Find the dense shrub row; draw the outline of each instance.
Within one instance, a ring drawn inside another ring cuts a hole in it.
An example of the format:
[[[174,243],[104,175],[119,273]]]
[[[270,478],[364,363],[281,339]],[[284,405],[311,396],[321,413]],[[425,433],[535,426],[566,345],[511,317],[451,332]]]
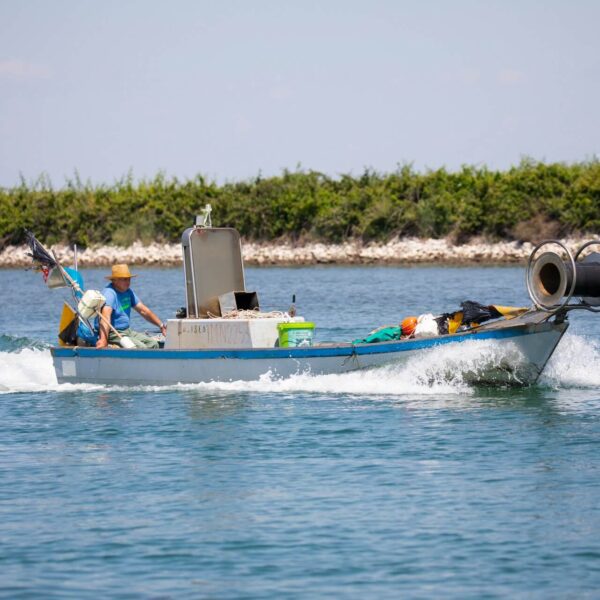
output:
[[[474,235],[527,240],[548,236],[600,230],[600,161],[594,160],[575,164],[545,163],[527,160],[506,171],[492,171],[485,167],[466,166],[456,172],[439,169],[420,173],[405,165],[393,173],[381,174],[367,169],[361,176],[344,175],[334,178],[312,171],[284,172],[279,176],[218,185],[199,176],[185,182],[159,175],[150,181],[135,182],[130,176],[109,187],[84,184],[78,178],[55,190],[45,176],[30,184],[24,181],[17,187],[0,189],[0,245],[22,243],[24,229],[31,229],[46,243],[69,242],[85,246],[96,243],[127,245],[136,240],[177,241],[206,203],[213,205],[213,223],[222,226],[235,226],[247,239],[268,240],[283,238],[338,242],[345,239],[384,240],[400,234],[427,237],[452,236],[457,242]]]

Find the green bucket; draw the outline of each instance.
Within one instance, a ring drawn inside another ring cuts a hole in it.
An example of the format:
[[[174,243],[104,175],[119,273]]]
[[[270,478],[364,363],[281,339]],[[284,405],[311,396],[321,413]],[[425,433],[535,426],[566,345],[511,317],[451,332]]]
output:
[[[311,322],[296,322],[292,323],[278,323],[279,341],[279,347],[286,347],[312,346],[315,326],[315,324]]]

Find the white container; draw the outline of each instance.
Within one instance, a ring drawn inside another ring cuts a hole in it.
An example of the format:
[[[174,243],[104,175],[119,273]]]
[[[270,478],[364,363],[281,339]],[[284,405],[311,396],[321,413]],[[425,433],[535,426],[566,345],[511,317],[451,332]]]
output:
[[[167,331],[165,345],[165,349],[249,348],[271,348],[277,345],[279,335],[277,327],[279,323],[292,322],[303,322],[303,317],[296,317],[292,319],[287,318],[225,319],[172,319],[167,321]]]

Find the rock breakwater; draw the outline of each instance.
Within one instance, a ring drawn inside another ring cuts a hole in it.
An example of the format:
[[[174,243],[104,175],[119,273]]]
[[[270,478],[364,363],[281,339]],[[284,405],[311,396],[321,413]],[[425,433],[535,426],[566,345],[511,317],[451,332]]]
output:
[[[444,239],[399,238],[384,244],[366,244],[355,241],[338,244],[310,243],[300,245],[246,242],[242,244],[245,263],[253,265],[363,264],[490,264],[517,263],[525,261],[534,247],[530,242],[522,243],[511,241],[489,243],[481,240],[475,240],[465,244],[454,244]],[[78,252],[79,265],[85,267],[111,265],[117,263],[156,266],[180,265],[182,261],[181,244],[154,244],[147,245],[137,242],[129,247],[107,246],[91,247]],[[32,263],[26,246],[9,246],[0,253],[0,267],[17,267],[28,266]],[[72,264],[73,252],[71,248],[59,245],[52,248],[63,264]],[[580,239],[560,240],[573,250],[581,243]]]

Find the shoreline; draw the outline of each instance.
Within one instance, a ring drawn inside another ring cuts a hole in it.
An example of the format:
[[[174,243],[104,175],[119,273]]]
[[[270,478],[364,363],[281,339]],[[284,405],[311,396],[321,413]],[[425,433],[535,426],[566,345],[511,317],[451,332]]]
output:
[[[445,239],[398,238],[387,243],[364,243],[353,241],[340,244],[310,243],[303,244],[242,242],[243,257],[246,264],[256,266],[292,266],[325,264],[338,265],[365,265],[370,264],[393,265],[438,264],[451,265],[472,265],[515,264],[525,262],[535,246],[529,242],[504,241],[489,243],[482,240],[473,240],[465,244],[454,244]],[[157,244],[144,245],[139,241],[128,247],[108,246],[91,247],[78,252],[78,264],[82,267],[98,267],[121,263],[142,266],[177,266],[182,264],[181,244]],[[27,254],[28,246],[9,246],[0,253],[0,268],[31,267],[31,259]],[[59,245],[51,247],[61,263],[69,264],[73,263],[73,250],[67,246]],[[570,249],[574,250],[584,241],[578,237],[560,240]]]

